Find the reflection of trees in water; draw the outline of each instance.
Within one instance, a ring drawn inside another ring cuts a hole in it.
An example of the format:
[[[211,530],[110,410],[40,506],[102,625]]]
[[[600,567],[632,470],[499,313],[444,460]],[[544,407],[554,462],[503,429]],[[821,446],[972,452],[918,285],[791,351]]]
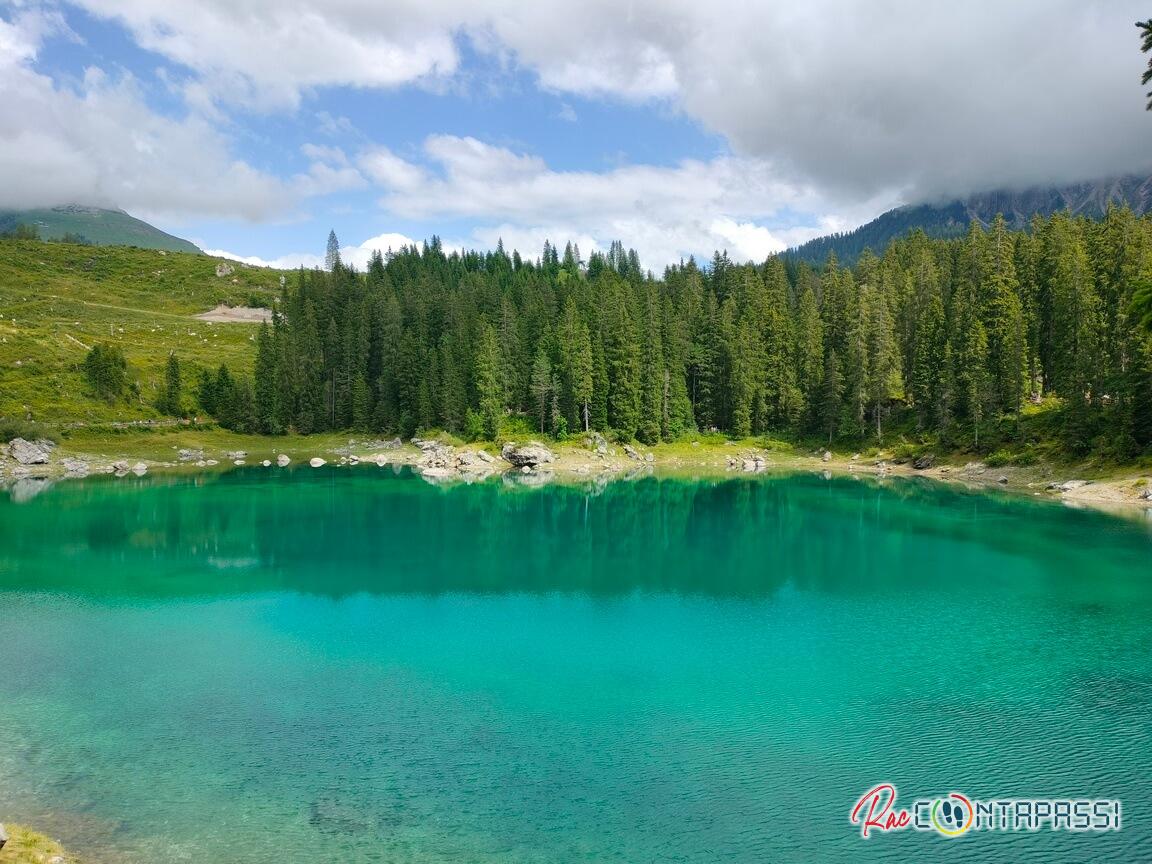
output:
[[[566,592],[612,595],[636,591],[673,592],[736,597],[767,597],[789,579],[799,588],[838,592],[907,589],[938,579],[964,579],[969,587],[990,575],[970,572],[991,548],[1043,565],[1054,548],[1069,547],[1068,532],[1096,528],[1114,533],[1110,554],[1146,556],[1148,540],[1124,522],[1003,497],[970,493],[930,483],[900,482],[883,487],[847,478],[825,480],[815,475],[723,479],[701,482],[653,478],[610,484],[592,493],[576,485],[524,490],[496,482],[438,489],[407,473],[397,476],[365,468],[274,472],[238,471],[198,478],[164,477],[65,484],[21,506],[3,505],[0,541],[10,565],[0,571],[0,585],[111,595],[224,594],[286,589],[315,593]],[[1060,567],[1066,571],[1072,556],[1088,554],[1074,547],[1060,550]]]

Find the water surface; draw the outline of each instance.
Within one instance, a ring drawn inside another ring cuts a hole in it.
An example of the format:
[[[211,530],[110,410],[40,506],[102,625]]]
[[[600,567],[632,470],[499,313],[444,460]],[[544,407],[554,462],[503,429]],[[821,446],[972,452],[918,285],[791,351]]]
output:
[[[439,489],[406,472],[363,466],[63,483],[21,503],[0,500],[0,819],[39,825],[96,862],[540,862],[1019,861],[1152,861],[1152,540],[1147,523],[915,482],[878,485],[808,476],[697,481],[649,479],[594,488],[525,489],[497,482]],[[1116,834],[888,835],[862,841],[847,816],[859,794],[884,780],[897,784],[902,801],[957,790],[974,797],[1104,797],[1124,800],[1124,829]]]

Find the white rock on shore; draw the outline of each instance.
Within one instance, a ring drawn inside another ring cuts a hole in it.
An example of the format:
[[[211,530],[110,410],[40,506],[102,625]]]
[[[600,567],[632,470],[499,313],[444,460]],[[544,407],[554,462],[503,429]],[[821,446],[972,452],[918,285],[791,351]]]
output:
[[[309,464],[312,468],[318,468],[323,466],[327,464],[323,458],[318,457],[314,457],[310,459]]]
[[[282,453],[277,456],[276,463],[279,467],[286,467],[291,461],[290,457]]]
[[[31,465],[48,464],[51,451],[54,445],[45,439],[40,439],[34,442],[18,437],[10,441],[8,446],[9,454],[16,462],[22,465]]]

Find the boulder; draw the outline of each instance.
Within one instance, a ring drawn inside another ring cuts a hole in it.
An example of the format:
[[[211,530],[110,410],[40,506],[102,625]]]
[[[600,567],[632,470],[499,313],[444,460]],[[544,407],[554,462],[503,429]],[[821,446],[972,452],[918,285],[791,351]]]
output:
[[[1141,500],[1152,500],[1152,487],[1150,487],[1145,489],[1140,493],[1139,498]]]
[[[649,452],[645,454],[644,459],[646,463],[654,463],[655,459],[654,454]]]
[[[628,444],[623,444],[623,451],[630,459],[639,461],[641,457],[635,448]]]
[[[42,439],[34,442],[28,441],[22,438],[15,438],[9,442],[9,453],[12,459],[22,465],[48,464],[50,456],[51,446],[44,446],[52,444]]]
[[[997,483],[1003,485],[1007,485],[1010,479],[1006,476],[1002,475],[997,478]]]
[[[215,270],[215,275],[219,278],[224,278],[230,276],[234,273],[234,268],[230,265],[226,263],[221,263],[216,265]]]
[[[327,462],[322,458],[318,457],[314,457],[309,460],[309,465],[313,468],[318,468],[324,466]]]
[[[554,454],[547,448],[539,442],[532,441],[524,445],[517,445],[511,442],[505,444],[501,452],[502,458],[516,468],[535,467],[541,464],[552,463],[555,459]]]
[[[608,449],[607,441],[600,433],[593,431],[588,434],[585,440],[586,446],[590,449],[601,454],[606,454]]]
[[[1070,480],[1059,483],[1050,483],[1046,488],[1052,491],[1058,491],[1063,493],[1075,490],[1087,485],[1090,485],[1091,481],[1079,480]]]
[[[143,462],[137,462],[132,466],[131,471],[137,476],[143,476],[147,472],[148,468],[147,464]]]
[[[832,455],[829,450],[824,450],[821,456],[821,460],[826,463],[831,461]]]
[[[227,454],[227,458],[233,461],[246,459],[248,455],[246,451],[240,450],[235,451],[229,451]]]
[[[212,459],[206,459],[204,465],[209,467],[214,466],[219,464],[218,460]]]
[[[130,468],[129,463],[123,460],[113,462],[111,467],[114,474],[120,477],[124,476],[129,472]]]
[[[936,459],[935,455],[931,453],[922,454],[914,459],[912,466],[915,470],[925,470],[933,467]]]
[[[261,462],[262,467],[270,467],[272,463],[271,462],[271,461],[266,459]]]
[[[234,459],[233,464],[237,466],[242,466],[246,464],[246,460],[242,459]]]
[[[181,462],[196,462],[204,459],[204,451],[195,449],[180,449],[178,452],[178,460]]]
[[[8,839],[8,836],[4,827],[3,824],[0,824],[0,850],[2,850],[7,843]]]
[[[63,460],[62,464],[68,477],[81,477],[87,475],[89,471],[89,467],[87,463],[82,460],[67,458]]]
[[[480,450],[475,453],[477,459],[484,463],[491,464],[495,462],[495,458],[490,454],[482,450]]]
[[[286,467],[291,461],[290,457],[282,453],[277,456],[276,460],[276,464],[280,467]]]
[[[50,488],[52,482],[49,478],[41,477],[25,477],[15,481],[10,490],[10,495],[13,503],[23,503],[28,501]]]

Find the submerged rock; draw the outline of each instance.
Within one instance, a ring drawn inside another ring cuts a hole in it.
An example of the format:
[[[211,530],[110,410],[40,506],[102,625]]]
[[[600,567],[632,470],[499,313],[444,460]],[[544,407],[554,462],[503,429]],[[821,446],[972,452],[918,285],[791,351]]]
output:
[[[23,503],[29,501],[48,489],[53,484],[50,479],[42,477],[26,477],[18,480],[13,484],[10,490],[11,500],[15,503]]]
[[[501,457],[515,467],[535,467],[541,464],[552,463],[555,459],[554,454],[547,448],[538,442],[532,441],[525,445],[518,446],[513,442],[506,443],[502,449]]]

